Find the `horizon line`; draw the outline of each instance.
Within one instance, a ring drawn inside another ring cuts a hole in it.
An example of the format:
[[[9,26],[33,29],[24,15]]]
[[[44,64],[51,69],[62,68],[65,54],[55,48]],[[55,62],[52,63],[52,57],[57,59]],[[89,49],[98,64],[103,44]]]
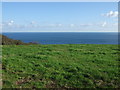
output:
[[[95,33],[93,32],[0,32],[1,33]],[[110,33],[110,32],[94,32],[97,33]],[[115,33],[119,33],[119,31],[117,32],[113,32],[111,31],[111,33]]]
[[[96,0],[98,1],[94,0],[56,0],[58,1],[54,0],[0,0],[3,2],[119,2],[119,0]]]

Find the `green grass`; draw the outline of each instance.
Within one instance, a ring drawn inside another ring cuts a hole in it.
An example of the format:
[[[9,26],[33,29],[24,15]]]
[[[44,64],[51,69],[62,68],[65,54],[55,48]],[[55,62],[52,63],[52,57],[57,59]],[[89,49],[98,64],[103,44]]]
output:
[[[120,51],[118,47],[118,45],[102,45],[82,44],[67,44],[65,45],[4,45],[2,48],[2,65],[3,71],[2,69],[3,77],[3,88],[116,88],[120,87],[120,83],[118,63],[119,63],[118,54]]]

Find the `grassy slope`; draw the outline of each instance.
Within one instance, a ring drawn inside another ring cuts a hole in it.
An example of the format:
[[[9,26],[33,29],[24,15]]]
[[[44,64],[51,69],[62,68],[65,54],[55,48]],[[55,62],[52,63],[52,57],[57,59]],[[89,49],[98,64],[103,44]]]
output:
[[[3,46],[3,55],[2,59],[3,67],[3,86],[4,88],[9,87],[14,87],[21,88],[19,87],[30,88],[46,88],[54,87],[69,88],[71,87],[76,88],[95,87],[93,88],[106,87],[119,87],[120,80],[118,77],[118,54],[119,50],[117,45],[89,45],[85,44],[83,45],[78,44],[76,45],[29,45],[31,46],[22,45],[16,46],[18,45],[11,45],[7,46],[7,45]]]

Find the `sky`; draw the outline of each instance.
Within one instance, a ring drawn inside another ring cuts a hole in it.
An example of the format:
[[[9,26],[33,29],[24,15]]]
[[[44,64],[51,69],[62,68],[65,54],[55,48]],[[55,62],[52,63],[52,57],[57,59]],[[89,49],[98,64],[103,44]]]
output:
[[[116,2],[3,2],[2,5],[2,25],[0,25],[1,28],[2,26],[2,32],[117,32],[118,30],[118,3]]]

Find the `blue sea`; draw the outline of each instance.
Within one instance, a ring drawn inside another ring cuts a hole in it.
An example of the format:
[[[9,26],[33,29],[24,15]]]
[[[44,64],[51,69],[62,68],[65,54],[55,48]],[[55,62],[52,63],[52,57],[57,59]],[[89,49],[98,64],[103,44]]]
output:
[[[29,33],[25,32],[21,32],[23,33],[1,33],[4,35],[8,36],[10,38],[18,40],[22,40],[24,42],[37,42],[41,44],[118,44],[118,33],[116,32],[117,33],[113,32],[115,33],[111,32],[27,32]]]

